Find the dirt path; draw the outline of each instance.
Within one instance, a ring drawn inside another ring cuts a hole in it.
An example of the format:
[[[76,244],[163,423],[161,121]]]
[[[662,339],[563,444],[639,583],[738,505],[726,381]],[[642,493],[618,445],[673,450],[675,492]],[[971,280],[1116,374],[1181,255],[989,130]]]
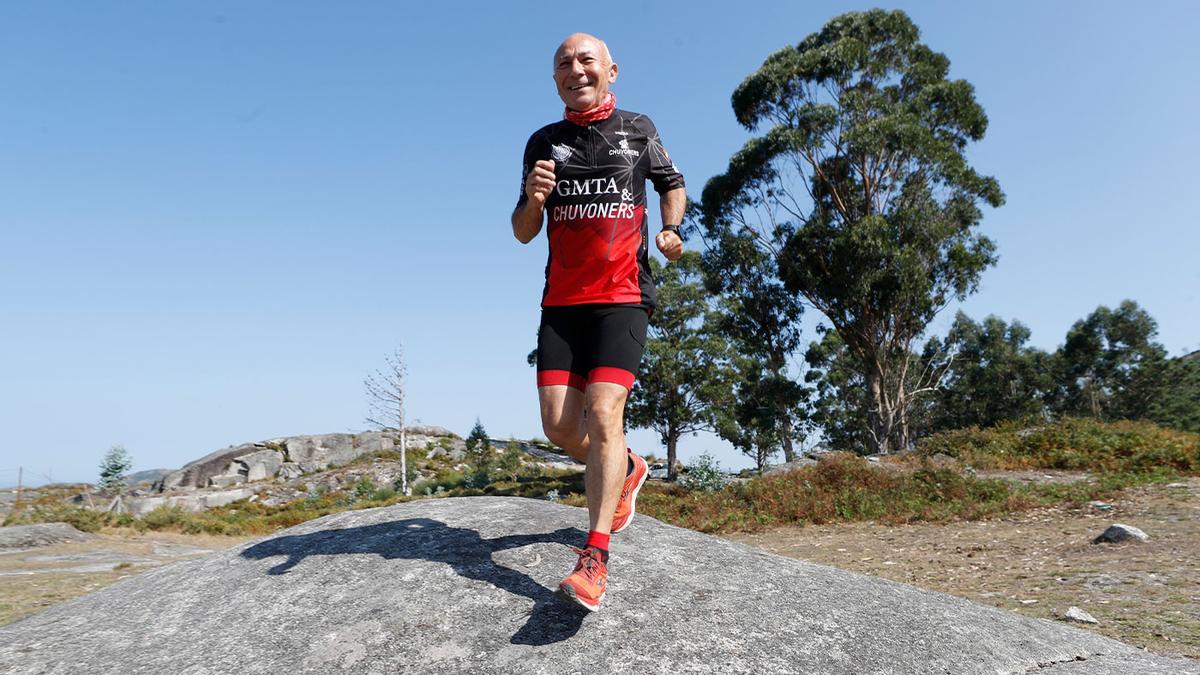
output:
[[[0,549],[0,626],[52,605],[97,590],[117,581],[162,565],[203,555],[235,545],[249,539],[245,538],[167,533],[138,534],[131,531],[115,531],[96,535],[86,541],[62,543],[34,548],[11,550]]]
[[[1200,658],[1200,477],[1170,487],[1162,486],[1129,491],[1108,510],[1045,509],[989,521],[893,526],[863,523],[781,528],[764,533],[730,535],[732,539],[759,546],[776,553],[895,580],[1041,618],[1058,619],[1074,604],[1098,618],[1100,624],[1082,626],[1152,651]],[[1091,544],[1092,539],[1115,521],[1132,525],[1146,531],[1151,541],[1139,544]]]

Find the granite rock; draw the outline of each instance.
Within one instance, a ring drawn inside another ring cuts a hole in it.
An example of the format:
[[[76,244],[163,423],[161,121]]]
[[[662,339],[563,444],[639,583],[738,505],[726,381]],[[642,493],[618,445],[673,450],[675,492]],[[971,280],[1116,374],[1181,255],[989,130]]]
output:
[[[1195,661],[1156,656],[1090,632],[863,575],[778,556],[748,546],[666,525],[642,515],[614,541],[610,586],[601,611],[593,615],[556,597],[552,591],[576,560],[568,547],[584,542],[587,515],[583,509],[521,498],[478,497],[419,500],[387,507],[334,514],[225,551],[155,569],[0,628],[0,671],[15,673],[325,673],[799,672],[828,673],[1024,672],[1038,668],[1083,673],[1200,673]]]
[[[89,539],[92,535],[84,533],[67,523],[46,523],[0,527],[0,549],[11,548],[29,548],[50,545],[70,541],[81,541]]]
[[[1120,523],[1116,523],[1109,527],[1092,541],[1094,544],[1105,543],[1119,543],[1127,541],[1132,541],[1140,543],[1148,541],[1149,537],[1146,533],[1138,528]]]

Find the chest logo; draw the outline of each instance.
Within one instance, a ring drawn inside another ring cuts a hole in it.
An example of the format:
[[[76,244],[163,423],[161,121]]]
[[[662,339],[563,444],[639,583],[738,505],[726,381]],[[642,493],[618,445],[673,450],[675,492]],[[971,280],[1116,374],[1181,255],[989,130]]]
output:
[[[572,156],[572,149],[570,146],[563,144],[556,144],[552,145],[551,152],[553,160],[557,162],[564,163]]]
[[[640,155],[640,152],[629,147],[629,143],[626,138],[622,138],[618,144],[619,148],[610,149],[608,153],[611,157],[615,155],[636,157]]]

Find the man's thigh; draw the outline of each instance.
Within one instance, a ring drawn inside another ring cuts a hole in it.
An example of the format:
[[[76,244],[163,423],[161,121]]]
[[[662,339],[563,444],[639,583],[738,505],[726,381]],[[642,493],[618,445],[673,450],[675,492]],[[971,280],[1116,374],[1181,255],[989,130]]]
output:
[[[563,429],[579,427],[583,422],[585,397],[583,392],[574,387],[562,385],[540,386],[538,390],[542,422],[544,427]]]
[[[596,310],[593,327],[595,343],[594,367],[588,372],[588,390],[593,384],[610,383],[623,386],[627,393],[634,383],[644,351],[648,326],[648,312],[643,308],[631,306],[615,306]],[[615,396],[624,396],[614,391],[610,393],[599,394],[607,400]]]

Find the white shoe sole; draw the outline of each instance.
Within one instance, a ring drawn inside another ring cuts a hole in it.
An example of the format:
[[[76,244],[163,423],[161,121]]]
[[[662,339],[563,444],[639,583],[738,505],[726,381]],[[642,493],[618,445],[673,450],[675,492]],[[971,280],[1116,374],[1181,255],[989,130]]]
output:
[[[603,599],[605,594],[603,593],[594,605],[582,599],[577,596],[574,587],[564,584],[559,586],[559,593],[564,597],[585,608],[591,612],[597,612],[600,608],[600,603]]]

